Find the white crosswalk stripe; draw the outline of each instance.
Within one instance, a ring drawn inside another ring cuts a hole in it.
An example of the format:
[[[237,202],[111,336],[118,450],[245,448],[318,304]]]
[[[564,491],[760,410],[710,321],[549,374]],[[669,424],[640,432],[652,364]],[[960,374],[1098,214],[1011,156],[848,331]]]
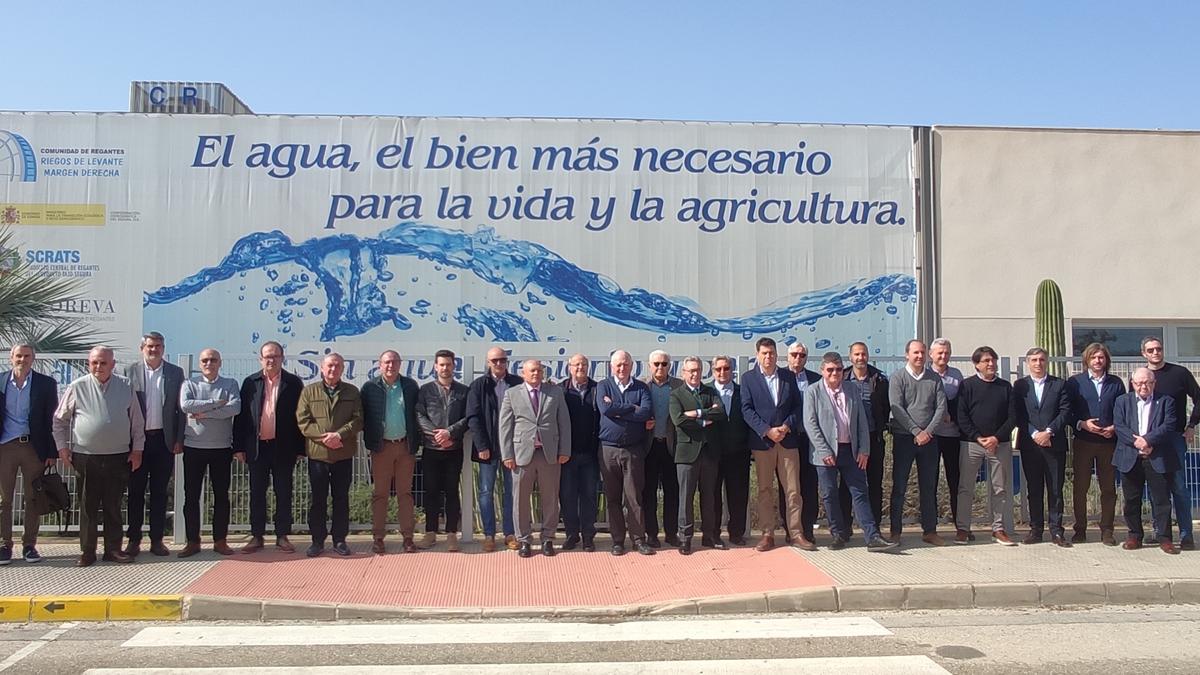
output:
[[[478,623],[441,623],[212,626],[153,627],[144,629],[124,643],[125,647],[307,646],[318,645],[391,644],[488,644],[670,641],[675,640],[758,640],[885,636],[892,633],[873,619],[865,617],[659,621],[647,620],[620,622],[611,624],[540,622],[504,623],[502,631],[480,631]]]
[[[501,664],[440,664],[406,665],[215,668],[93,669],[85,671],[85,675],[379,675],[385,674],[472,675],[497,675],[515,672],[531,675],[594,675],[599,672],[614,675],[678,675],[694,673],[732,675],[756,675],[760,673],[819,673],[823,675],[868,675],[874,673],[890,675],[944,675],[948,672],[926,656],[880,656],[876,657],[833,657],[813,658],[581,663]]]

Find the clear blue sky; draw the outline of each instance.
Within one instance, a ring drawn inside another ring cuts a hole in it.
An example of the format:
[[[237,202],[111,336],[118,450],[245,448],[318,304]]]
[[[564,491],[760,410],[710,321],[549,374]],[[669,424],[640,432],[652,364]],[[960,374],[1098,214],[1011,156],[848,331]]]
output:
[[[221,81],[259,113],[658,118],[843,123],[952,124],[1197,129],[1200,2],[1158,3],[1056,1],[1018,2],[604,2],[548,1],[526,2],[273,2],[213,0],[197,3],[43,2],[8,0],[2,9],[7,66],[0,78],[0,110],[126,110],[130,81],[144,79]]]

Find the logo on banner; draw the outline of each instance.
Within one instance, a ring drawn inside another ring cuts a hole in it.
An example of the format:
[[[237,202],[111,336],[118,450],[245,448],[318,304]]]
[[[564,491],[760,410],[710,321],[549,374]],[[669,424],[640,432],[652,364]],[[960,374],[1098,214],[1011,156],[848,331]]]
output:
[[[21,136],[12,132],[0,130],[0,181],[6,177],[8,181],[35,182],[37,177],[37,160],[29,143]]]

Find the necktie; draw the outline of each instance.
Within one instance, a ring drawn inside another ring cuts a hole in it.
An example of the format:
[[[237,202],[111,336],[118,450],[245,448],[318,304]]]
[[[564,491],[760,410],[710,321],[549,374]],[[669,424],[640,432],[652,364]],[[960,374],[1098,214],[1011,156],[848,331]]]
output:
[[[536,415],[540,412],[539,389],[536,388],[531,390],[532,401],[533,405],[533,409]]]

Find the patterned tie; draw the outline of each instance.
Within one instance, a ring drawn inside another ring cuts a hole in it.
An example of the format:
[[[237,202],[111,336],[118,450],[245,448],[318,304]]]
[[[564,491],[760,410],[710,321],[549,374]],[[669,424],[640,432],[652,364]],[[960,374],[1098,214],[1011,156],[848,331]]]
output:
[[[539,389],[535,388],[531,390],[533,409],[535,414],[539,414],[540,410]]]

